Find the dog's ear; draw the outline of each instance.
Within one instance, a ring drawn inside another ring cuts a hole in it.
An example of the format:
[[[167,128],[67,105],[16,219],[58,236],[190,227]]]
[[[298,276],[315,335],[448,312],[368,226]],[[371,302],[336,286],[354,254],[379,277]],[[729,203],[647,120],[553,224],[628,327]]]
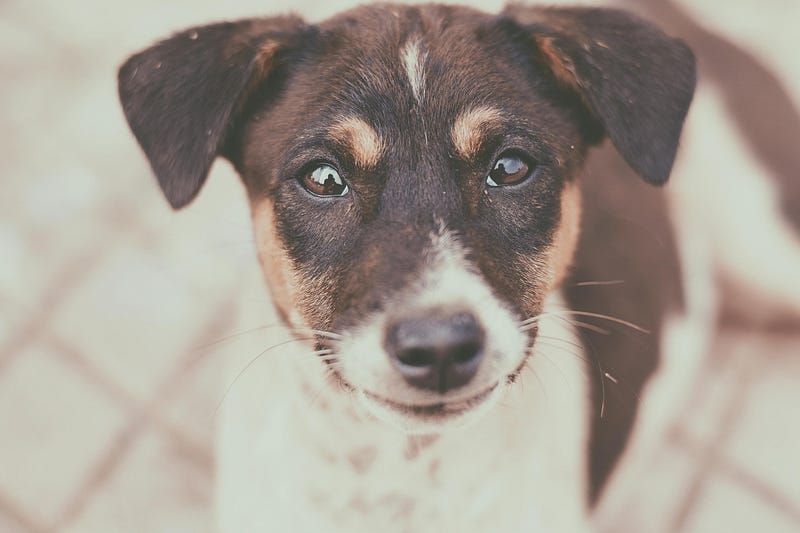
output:
[[[223,23],[189,29],[161,42],[129,58],[120,68],[118,76],[119,95],[125,115],[133,132],[147,156],[165,195],[173,208],[178,209],[192,201],[200,189],[214,160],[220,153],[233,124],[251,94],[264,83],[269,83],[288,51],[299,43],[307,28],[301,19],[294,17],[278,17]]]
[[[535,59],[549,70],[561,86],[577,92],[587,108],[631,167],[648,182],[661,185],[668,179],[676,153],[682,125],[693,95],[696,79],[694,54],[682,41],[671,38],[651,24],[627,12],[612,9],[590,8],[535,8],[513,5],[506,8],[503,15],[522,28]]]

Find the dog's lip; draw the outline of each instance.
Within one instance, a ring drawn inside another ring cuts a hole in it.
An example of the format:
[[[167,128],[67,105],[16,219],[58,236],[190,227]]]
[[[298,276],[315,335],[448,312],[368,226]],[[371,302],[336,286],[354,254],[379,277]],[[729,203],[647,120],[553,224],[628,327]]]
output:
[[[463,399],[458,399],[427,404],[422,405],[406,404],[391,400],[365,390],[363,393],[371,399],[387,406],[395,410],[420,416],[443,415],[450,415],[462,413],[487,399],[490,394],[498,387],[499,383],[496,383],[477,394]]]

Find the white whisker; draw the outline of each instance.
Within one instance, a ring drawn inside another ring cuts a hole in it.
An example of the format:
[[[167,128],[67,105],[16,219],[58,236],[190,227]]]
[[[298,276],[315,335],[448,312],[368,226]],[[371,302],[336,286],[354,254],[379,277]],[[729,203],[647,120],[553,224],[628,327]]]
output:
[[[573,320],[569,322],[576,327],[582,328],[588,330],[604,335],[609,335],[610,331],[608,330],[583,321]]]
[[[577,328],[583,328],[600,334],[607,335],[611,333],[607,330],[598,326],[581,321],[573,320],[559,315],[555,313],[546,313],[533,318],[538,319],[548,316],[551,316]],[[520,331],[530,331],[540,320],[532,321],[534,319],[529,319],[521,323],[524,324],[520,327]]]
[[[260,331],[273,328],[284,327],[282,324],[265,324],[225,336],[219,339],[198,347],[200,350],[213,347],[220,344],[230,341],[239,337]]]
[[[261,352],[248,362],[243,369],[239,371],[231,383],[226,389],[220,401],[212,413],[212,418],[216,415],[225,400],[235,384],[244,373],[257,361],[264,355],[274,349],[294,342],[311,341],[315,338],[296,338],[287,340],[271,346]]]
[[[576,287],[597,286],[603,286],[616,285],[625,283],[625,280],[610,280],[606,281],[589,281],[576,283],[574,286]]]
[[[607,320],[616,323],[629,327],[637,331],[648,334],[652,332],[631,322],[612,316],[602,314],[583,311],[563,310],[558,312],[567,314],[590,317]]]

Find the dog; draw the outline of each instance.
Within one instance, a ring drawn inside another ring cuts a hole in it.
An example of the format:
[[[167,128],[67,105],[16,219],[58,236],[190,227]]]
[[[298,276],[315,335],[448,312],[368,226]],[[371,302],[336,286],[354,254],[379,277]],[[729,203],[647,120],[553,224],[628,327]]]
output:
[[[636,422],[637,398],[657,364],[671,325],[687,311],[679,249],[660,187],[668,180],[695,85],[695,60],[689,47],[637,16],[614,9],[510,6],[497,16],[458,6],[361,6],[315,25],[287,15],[189,28],[129,58],[117,77],[124,113],[172,208],[181,209],[197,196],[216,157],[228,158],[240,176],[248,194],[259,260],[277,313],[296,344],[292,356],[273,360],[243,400],[254,416],[245,416],[235,400],[222,416],[218,485],[220,530],[228,532],[450,532],[583,532]]]

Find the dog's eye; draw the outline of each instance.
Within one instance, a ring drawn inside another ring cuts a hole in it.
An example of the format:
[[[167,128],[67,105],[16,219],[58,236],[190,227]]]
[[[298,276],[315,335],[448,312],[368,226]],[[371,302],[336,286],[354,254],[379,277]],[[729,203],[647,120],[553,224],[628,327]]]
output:
[[[301,180],[302,186],[310,193],[317,196],[344,196],[350,189],[341,177],[336,169],[329,165],[325,164],[321,164],[312,171],[304,175]]]
[[[496,162],[493,169],[486,178],[487,186],[494,187],[517,184],[528,178],[536,168],[536,164],[517,155],[513,154],[503,154]]]

